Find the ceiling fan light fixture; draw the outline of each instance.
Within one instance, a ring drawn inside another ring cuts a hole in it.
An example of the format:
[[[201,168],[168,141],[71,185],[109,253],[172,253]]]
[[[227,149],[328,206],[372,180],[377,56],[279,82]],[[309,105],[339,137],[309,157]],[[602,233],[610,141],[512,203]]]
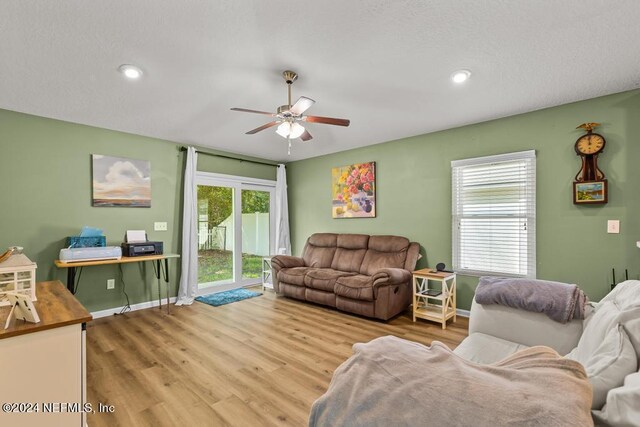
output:
[[[304,127],[299,124],[294,122],[291,126],[290,137],[291,138],[293,139],[298,138],[304,133],[305,129]]]
[[[277,127],[276,133],[285,138],[294,139],[298,138],[304,133],[305,129],[304,127],[297,123],[284,122]]]
[[[283,137],[284,138],[288,138],[288,137],[290,133],[291,126],[289,122],[282,122],[284,123],[280,124],[276,130],[276,133]]]
[[[471,75],[471,71],[464,69],[463,70],[459,70],[454,72],[451,77],[452,81],[455,83],[459,84],[463,83],[469,79]]]

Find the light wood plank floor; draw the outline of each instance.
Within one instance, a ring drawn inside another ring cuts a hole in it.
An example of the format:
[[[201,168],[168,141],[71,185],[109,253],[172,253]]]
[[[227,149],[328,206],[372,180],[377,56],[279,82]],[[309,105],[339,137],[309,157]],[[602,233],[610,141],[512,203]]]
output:
[[[263,296],[218,307],[196,303],[189,307],[172,307],[171,315],[157,309],[147,309],[120,316],[98,319],[89,324],[87,333],[88,399],[96,408],[99,402],[115,406],[115,412],[89,415],[89,426],[245,426],[278,425],[305,426],[311,405],[327,388],[334,370],[352,354],[351,345],[389,334],[426,344],[438,339],[453,348],[467,335],[468,320],[461,317],[444,332],[438,324],[421,321],[413,324],[406,313],[386,323],[366,319],[323,307],[276,296],[268,290]]]

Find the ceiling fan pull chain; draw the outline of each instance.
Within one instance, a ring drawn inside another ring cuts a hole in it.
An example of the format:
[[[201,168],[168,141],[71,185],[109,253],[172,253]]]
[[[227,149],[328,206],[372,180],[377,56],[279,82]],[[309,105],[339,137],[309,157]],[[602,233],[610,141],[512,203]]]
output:
[[[286,138],[288,139],[288,155],[292,154],[291,153],[291,140],[290,138]]]

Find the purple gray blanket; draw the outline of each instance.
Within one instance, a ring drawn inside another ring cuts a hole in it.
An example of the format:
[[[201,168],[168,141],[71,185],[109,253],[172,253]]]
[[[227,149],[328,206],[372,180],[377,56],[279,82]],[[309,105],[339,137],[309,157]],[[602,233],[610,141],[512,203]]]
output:
[[[543,313],[553,320],[564,324],[574,319],[584,319],[587,298],[583,291],[576,285],[550,281],[482,276],[475,292],[475,301],[479,304],[498,304],[533,312]]]

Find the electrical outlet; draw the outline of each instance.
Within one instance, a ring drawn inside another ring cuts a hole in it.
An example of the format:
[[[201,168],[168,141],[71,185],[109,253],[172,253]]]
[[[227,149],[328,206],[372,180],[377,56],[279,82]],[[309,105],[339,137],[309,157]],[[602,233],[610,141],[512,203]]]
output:
[[[115,289],[115,279],[108,279],[107,282],[107,290],[110,290]]]
[[[618,220],[608,220],[607,223],[607,233],[614,234],[619,234],[620,232],[620,221]]]
[[[167,231],[168,229],[167,222],[154,222],[154,231]]]

